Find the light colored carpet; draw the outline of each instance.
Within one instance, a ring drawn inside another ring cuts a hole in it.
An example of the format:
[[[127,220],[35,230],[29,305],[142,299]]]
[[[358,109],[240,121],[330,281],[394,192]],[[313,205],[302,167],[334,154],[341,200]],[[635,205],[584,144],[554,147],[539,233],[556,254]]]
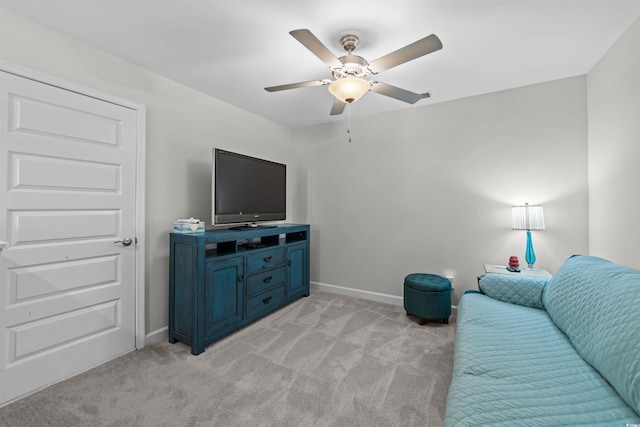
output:
[[[208,346],[202,355],[193,356],[186,344],[161,343],[133,352],[6,406],[0,409],[0,425],[5,426],[279,426],[438,426],[442,424],[451,375],[455,322],[453,316],[449,325],[431,322],[421,326],[407,316],[401,307],[316,291],[310,297],[299,300],[222,340]]]

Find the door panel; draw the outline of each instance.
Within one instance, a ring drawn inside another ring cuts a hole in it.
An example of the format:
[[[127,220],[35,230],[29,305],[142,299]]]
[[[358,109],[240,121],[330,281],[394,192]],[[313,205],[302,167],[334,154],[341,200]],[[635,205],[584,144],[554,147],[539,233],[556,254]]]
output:
[[[14,113],[10,116],[11,120],[10,132],[31,134],[50,135],[67,139],[75,139],[81,141],[117,145],[121,144],[120,132],[119,132],[121,121],[115,117],[102,116],[100,110],[92,112],[79,110],[76,106],[82,108],[87,106],[92,101],[84,102],[76,102],[71,104],[51,103],[46,99],[33,99],[25,97],[19,92],[9,93],[10,111]]]
[[[288,296],[294,295],[304,289],[307,282],[306,262],[306,244],[303,243],[298,245],[291,245],[288,249]]]
[[[25,268],[14,268],[9,270],[9,285],[10,303],[25,302],[30,299],[81,289],[86,286],[94,286],[102,284],[112,284],[117,282],[118,272],[118,259],[116,255],[57,263],[53,263]]]
[[[208,261],[206,267],[205,305],[206,311],[206,323],[205,330],[207,336],[242,320],[243,312],[243,256],[238,256],[222,261]]]
[[[135,245],[126,247],[116,242],[126,238],[135,239],[135,198],[137,111],[125,107],[0,71],[0,171],[0,240],[9,243],[0,253],[0,404],[135,349]]]
[[[44,320],[27,323],[9,328],[10,334],[9,340],[14,344],[9,346],[16,351],[10,355],[10,363],[29,355],[37,353],[49,348],[109,329],[117,328],[118,324],[118,301],[116,300],[50,317]]]
[[[118,238],[121,210],[106,210],[80,210],[68,211],[55,210],[27,211],[17,210],[10,213],[8,230],[9,234],[8,242],[13,246],[25,245],[48,242],[53,244],[66,239],[94,239],[100,237]]]
[[[13,174],[9,185],[11,189],[41,189],[45,188],[55,191],[83,191],[91,190],[95,191],[114,192],[119,191],[120,177],[120,169],[118,165],[56,158],[41,156],[28,155],[20,153],[11,153],[10,158],[11,168]],[[78,176],[85,176],[86,178],[78,182]]]

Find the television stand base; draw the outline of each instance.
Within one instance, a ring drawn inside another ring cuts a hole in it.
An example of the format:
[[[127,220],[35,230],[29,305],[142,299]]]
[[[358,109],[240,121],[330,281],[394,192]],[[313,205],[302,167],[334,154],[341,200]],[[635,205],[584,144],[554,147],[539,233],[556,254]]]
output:
[[[180,341],[189,346],[193,355],[201,354],[208,345],[304,296],[310,296],[309,274],[310,268],[310,225],[278,224],[277,228],[234,231],[226,229],[205,230],[199,233],[170,232],[169,305],[168,339],[171,344]],[[243,245],[250,239],[255,248]]]

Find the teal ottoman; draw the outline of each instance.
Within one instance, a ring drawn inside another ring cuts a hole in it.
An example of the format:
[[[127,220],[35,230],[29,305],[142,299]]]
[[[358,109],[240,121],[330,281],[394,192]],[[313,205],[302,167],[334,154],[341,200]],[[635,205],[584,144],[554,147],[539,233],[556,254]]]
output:
[[[425,324],[427,320],[441,320],[447,325],[451,311],[451,282],[446,278],[438,275],[421,273],[414,273],[406,276],[404,280],[404,307],[408,315],[416,317],[421,325]]]

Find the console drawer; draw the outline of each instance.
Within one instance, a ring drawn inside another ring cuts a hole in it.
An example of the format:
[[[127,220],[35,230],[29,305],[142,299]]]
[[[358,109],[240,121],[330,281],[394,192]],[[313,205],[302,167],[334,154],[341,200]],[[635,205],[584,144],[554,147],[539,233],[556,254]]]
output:
[[[247,277],[247,295],[251,296],[259,293],[276,286],[284,284],[286,275],[284,266],[282,266],[277,268],[258,273]]]
[[[284,285],[283,285],[276,288],[253,297],[247,298],[246,305],[246,313],[248,319],[263,312],[269,311],[278,306],[284,301]]]
[[[251,253],[247,255],[247,267],[246,274],[249,274],[283,264],[285,259],[285,247],[279,247],[272,249],[259,251],[255,253]]]

